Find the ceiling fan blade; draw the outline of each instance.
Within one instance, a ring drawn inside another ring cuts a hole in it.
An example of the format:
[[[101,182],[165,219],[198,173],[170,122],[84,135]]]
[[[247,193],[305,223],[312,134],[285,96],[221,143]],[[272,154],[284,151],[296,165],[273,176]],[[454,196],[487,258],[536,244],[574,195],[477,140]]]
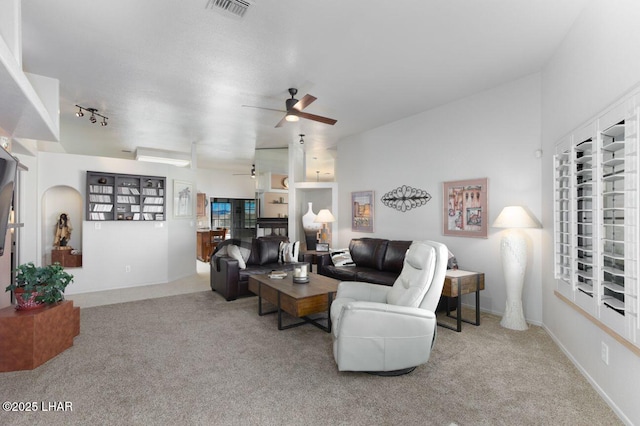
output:
[[[303,98],[298,101],[292,108],[297,109],[295,110],[301,111],[317,99],[316,97],[312,96],[313,95],[306,94]]]
[[[245,105],[241,105],[241,107],[250,108],[261,109],[266,110],[275,111],[283,113],[286,113],[286,111],[278,109],[269,108],[256,106]]]
[[[333,125],[337,122],[337,120],[312,114],[307,113],[303,112],[298,112],[297,114],[299,117],[309,119],[315,121],[321,122],[326,124]]]
[[[282,126],[285,122],[286,124],[286,115],[276,124],[275,128],[283,127]]]

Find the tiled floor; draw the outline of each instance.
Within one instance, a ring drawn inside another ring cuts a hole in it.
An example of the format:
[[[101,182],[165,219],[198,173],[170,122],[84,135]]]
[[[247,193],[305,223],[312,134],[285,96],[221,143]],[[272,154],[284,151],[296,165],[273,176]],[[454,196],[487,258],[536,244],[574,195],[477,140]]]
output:
[[[210,290],[209,277],[209,264],[203,262],[197,261],[197,274],[167,283],[161,284],[121,289],[79,294],[71,295],[66,295],[66,299],[73,300],[75,306],[83,308],[153,298]]]

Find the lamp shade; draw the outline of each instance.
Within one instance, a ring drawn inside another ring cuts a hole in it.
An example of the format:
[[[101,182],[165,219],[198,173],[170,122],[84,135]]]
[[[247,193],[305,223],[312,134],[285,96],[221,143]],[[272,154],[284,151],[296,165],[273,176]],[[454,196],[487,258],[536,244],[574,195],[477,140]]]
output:
[[[492,226],[496,228],[541,228],[540,222],[534,217],[528,213],[526,209],[521,206],[506,206],[501,212],[494,222]]]
[[[321,209],[314,220],[314,222],[319,223],[328,223],[335,222],[335,218],[332,214],[328,209]]]

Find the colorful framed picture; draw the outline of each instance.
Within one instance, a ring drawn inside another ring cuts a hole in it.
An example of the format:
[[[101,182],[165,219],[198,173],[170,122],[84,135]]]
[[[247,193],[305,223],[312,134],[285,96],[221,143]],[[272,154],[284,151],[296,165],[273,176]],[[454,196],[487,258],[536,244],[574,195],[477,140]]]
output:
[[[488,222],[489,217],[488,210],[488,178],[482,178],[480,179],[455,181],[443,183],[443,235],[470,237],[487,238]]]
[[[351,192],[352,204],[352,231],[357,232],[367,232],[371,233],[375,231],[373,229],[374,221],[374,191]]]
[[[174,218],[189,218],[193,217],[193,184],[189,182],[174,180],[174,191],[173,195],[174,203]]]

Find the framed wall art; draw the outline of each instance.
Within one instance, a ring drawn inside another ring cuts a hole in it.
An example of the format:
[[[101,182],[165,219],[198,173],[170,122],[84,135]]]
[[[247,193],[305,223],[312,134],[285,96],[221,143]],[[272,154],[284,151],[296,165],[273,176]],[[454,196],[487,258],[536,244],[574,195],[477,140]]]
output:
[[[173,196],[174,200],[174,218],[189,218],[193,217],[193,184],[189,182],[174,180]]]
[[[357,232],[366,232],[373,233],[374,217],[374,191],[362,191],[360,192],[351,192],[352,204],[352,231]]]
[[[488,181],[486,177],[480,179],[443,182],[443,235],[470,237],[487,238],[487,233],[489,216],[488,211]]]

